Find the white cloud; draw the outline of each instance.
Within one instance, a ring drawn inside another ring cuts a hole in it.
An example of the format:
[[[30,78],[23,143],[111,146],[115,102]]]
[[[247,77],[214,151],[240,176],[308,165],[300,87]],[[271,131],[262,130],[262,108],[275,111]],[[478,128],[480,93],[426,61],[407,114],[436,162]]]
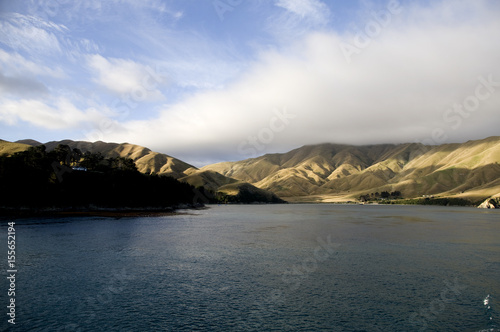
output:
[[[40,128],[56,130],[65,129],[77,128],[87,123],[93,123],[99,121],[102,117],[96,109],[92,108],[84,110],[80,110],[76,107],[67,99],[61,98],[55,101],[53,105],[49,105],[41,101],[32,99],[18,100],[4,100],[0,105],[0,121],[10,125],[16,125],[20,120]]]
[[[104,87],[113,92],[121,95],[126,94],[133,95],[137,101],[157,101],[164,98],[158,87],[166,83],[164,77],[159,76],[155,69],[143,65],[130,60],[111,58],[107,59],[100,55],[96,54],[87,56],[87,62],[89,67],[95,75],[94,81]]]
[[[164,108],[159,117],[151,121],[132,121],[124,124],[125,133],[111,133],[105,138],[114,141],[130,141],[188,159],[218,156],[227,159],[240,159],[248,156],[238,154],[238,145],[268,127],[275,110],[285,108],[296,117],[281,131],[276,133],[261,153],[277,150],[284,150],[306,144],[329,142],[364,144],[391,142],[397,143],[429,138],[435,128],[441,128],[447,136],[446,141],[458,141],[498,134],[500,99],[500,87],[473,112],[469,113],[458,128],[453,128],[451,123],[443,118],[445,111],[474,93],[480,77],[493,77],[494,82],[500,82],[500,68],[497,63],[500,56],[500,23],[497,19],[499,10],[468,3],[468,17],[465,21],[458,15],[448,14],[449,20],[441,21],[442,12],[451,10],[449,6],[435,5],[432,10],[415,7],[404,12],[372,40],[371,44],[353,56],[352,63],[348,64],[339,44],[351,42],[351,36],[343,36],[333,33],[312,33],[285,52],[269,52],[262,55],[260,62],[252,67],[236,82],[224,90],[201,93],[181,103]]]
[[[16,73],[21,74],[37,76],[48,76],[58,78],[65,78],[66,76],[61,68],[51,68],[46,66],[29,60],[24,57],[18,53],[9,53],[5,51],[0,49],[0,63],[2,66],[1,68],[3,71]]]
[[[60,67],[53,68],[31,61],[27,59],[18,53],[9,53],[0,49],[0,91],[11,96],[17,96],[24,98],[48,94],[49,90],[45,83],[39,80],[42,78],[48,78],[63,79],[67,76]]]

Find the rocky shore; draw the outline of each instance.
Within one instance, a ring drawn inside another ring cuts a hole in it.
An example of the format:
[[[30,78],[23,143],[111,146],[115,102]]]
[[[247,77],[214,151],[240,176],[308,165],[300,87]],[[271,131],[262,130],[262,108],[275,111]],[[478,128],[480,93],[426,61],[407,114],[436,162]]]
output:
[[[500,194],[498,194],[487,199],[482,203],[478,206],[478,208],[495,209],[496,209],[500,208]]]

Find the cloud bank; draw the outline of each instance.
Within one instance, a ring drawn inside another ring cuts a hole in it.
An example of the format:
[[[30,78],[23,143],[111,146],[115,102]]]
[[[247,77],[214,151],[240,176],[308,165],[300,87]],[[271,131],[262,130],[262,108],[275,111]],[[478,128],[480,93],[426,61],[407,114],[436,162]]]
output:
[[[332,31],[312,32],[283,50],[262,52],[258,61],[233,83],[221,90],[198,93],[176,104],[162,107],[156,119],[123,123],[123,130],[106,136],[110,140],[136,142],[199,163],[220,159],[240,159],[252,156],[249,149],[240,149],[246,141],[251,148],[252,137],[257,140],[259,153],[281,151],[307,144],[330,142],[357,144],[393,143],[423,141],[437,144],[483,137],[498,134],[500,99],[500,43],[500,26],[498,6],[488,6],[489,2],[460,2],[450,6],[447,0],[429,8],[413,5],[400,7],[396,14],[370,13],[360,30],[340,34]],[[454,110],[454,105],[463,103],[468,97],[473,96],[482,79],[491,83],[480,91],[492,92],[475,106],[460,112]],[[270,132],[268,128],[276,110],[284,110],[290,114],[290,120],[282,130]],[[310,13],[313,9],[298,6],[299,1],[280,1],[278,4],[296,12]],[[341,45],[353,45],[358,51],[347,57]],[[369,39],[369,44],[356,43],[360,34]],[[457,117],[462,117],[459,127]]]

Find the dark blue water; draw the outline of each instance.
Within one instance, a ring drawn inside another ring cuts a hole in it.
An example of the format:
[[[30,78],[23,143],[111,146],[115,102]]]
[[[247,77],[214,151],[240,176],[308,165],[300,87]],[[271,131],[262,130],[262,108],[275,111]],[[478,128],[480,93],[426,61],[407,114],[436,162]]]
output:
[[[216,206],[187,215],[145,218],[78,218],[31,220],[16,220],[16,230],[18,271],[16,283],[16,326],[11,330],[28,331],[395,331],[499,331],[500,321],[500,212],[467,208],[407,206],[277,205],[254,205],[250,206]],[[5,248],[2,268],[1,299],[3,308],[7,306],[6,255]],[[2,226],[0,246],[6,248],[6,227]],[[5,330],[9,326],[5,312],[0,326]]]

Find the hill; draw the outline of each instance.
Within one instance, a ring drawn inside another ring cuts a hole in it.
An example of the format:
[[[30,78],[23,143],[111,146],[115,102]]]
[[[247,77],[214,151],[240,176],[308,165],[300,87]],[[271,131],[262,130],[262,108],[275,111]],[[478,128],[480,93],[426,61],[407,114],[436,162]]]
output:
[[[0,215],[35,214],[39,212],[62,211],[78,212],[111,209],[118,211],[140,210],[169,211],[176,206],[185,205],[197,206],[195,200],[196,193],[191,185],[179,181],[171,177],[141,174],[131,159],[118,157],[106,159],[99,153],[81,153],[71,150],[66,146],[61,146],[49,152],[42,146],[28,147],[26,151],[18,152],[10,156],[0,155]]]
[[[188,183],[196,188],[202,187],[214,193],[207,192],[205,197],[200,200],[206,203],[215,193],[220,192],[225,195],[229,195],[237,197],[229,201],[250,202],[254,201],[267,202],[278,202],[282,201],[272,193],[254,186],[243,181],[236,180],[213,171],[200,170],[193,166],[180,160],[168,155],[152,151],[148,148],[137,145],[126,143],[108,143],[100,141],[95,142],[75,141],[70,140],[52,141],[43,144],[34,140],[27,139],[13,143],[4,141],[0,141],[0,155],[4,154],[2,148],[3,146],[6,154],[12,154],[16,152],[26,150],[31,146],[45,145],[47,152],[52,152],[58,145],[67,145],[71,150],[77,149],[83,153],[100,153],[105,159],[116,158],[129,158],[133,160],[139,172],[146,174],[153,174],[170,176],[182,182]],[[232,190],[228,190],[228,185],[232,185]],[[255,194],[252,199],[252,194]]]
[[[266,201],[278,201],[278,196],[289,201],[302,202],[327,202],[355,200],[364,195],[375,195],[384,192],[400,192],[404,198],[415,198],[429,195],[465,199],[475,202],[500,194],[500,137],[490,137],[485,139],[463,143],[428,146],[416,143],[355,146],[328,143],[304,146],[285,153],[269,154],[236,162],[224,162],[206,166],[200,169],[168,155],[152,151],[146,147],[125,143],[86,142],[66,140],[44,143],[50,152],[60,144],[68,145],[72,149],[78,149],[83,152],[100,153],[106,158],[131,158],[140,172],[147,174],[168,175],[197,187],[203,187],[210,192],[249,198],[252,194]],[[14,143],[0,141],[0,153],[11,154],[41,143],[31,140],[25,140]]]
[[[9,156],[14,154],[15,153],[27,150],[30,146],[30,145],[20,143],[16,142],[11,142],[5,141],[0,139],[0,155],[7,155]]]
[[[149,174],[168,175],[177,179],[186,176],[185,171],[194,167],[180,160],[165,154],[154,152],[147,148],[137,145],[126,143],[107,143],[99,141],[93,143],[82,141],[63,140],[61,141],[53,141],[45,143],[47,151],[51,151],[61,144],[67,145],[72,149],[78,149],[83,152],[100,153],[106,158],[113,158],[120,157],[132,159],[135,163],[138,170],[142,173]]]
[[[25,139],[23,140],[19,140],[14,143],[20,143],[32,146],[35,146],[42,145],[42,143],[38,141],[31,139]]]
[[[486,139],[457,144],[445,144],[437,146],[427,146],[415,143],[359,146],[331,144],[308,145],[282,154],[271,154],[236,162],[224,162],[206,166],[200,169],[214,171],[226,176],[253,184],[259,188],[271,191],[289,201],[318,201],[323,202],[355,199],[362,195],[386,191],[400,191],[404,197],[410,198],[431,195],[462,198],[477,202],[500,192],[500,137],[491,137]]]

